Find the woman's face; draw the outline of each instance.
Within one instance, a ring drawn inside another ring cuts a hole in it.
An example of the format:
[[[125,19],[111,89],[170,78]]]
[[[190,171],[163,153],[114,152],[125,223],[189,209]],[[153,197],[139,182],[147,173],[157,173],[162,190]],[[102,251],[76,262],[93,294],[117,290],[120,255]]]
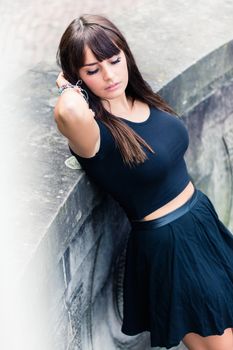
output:
[[[120,95],[124,94],[128,83],[128,69],[125,55],[122,49],[119,54],[112,56],[112,57],[101,62],[97,61],[91,50],[86,45],[84,66],[80,68],[79,72],[79,76],[91,91],[102,99],[106,99],[110,100],[120,96]],[[110,85],[116,84],[114,83],[119,83],[116,88],[111,90],[107,89]]]

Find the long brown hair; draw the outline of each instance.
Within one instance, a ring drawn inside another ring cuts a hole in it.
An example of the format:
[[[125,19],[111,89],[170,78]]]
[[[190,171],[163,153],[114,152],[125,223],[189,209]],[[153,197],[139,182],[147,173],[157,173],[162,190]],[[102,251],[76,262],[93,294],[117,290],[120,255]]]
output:
[[[178,116],[178,114],[163,100],[159,94],[154,92],[150,86],[143,78],[137,66],[132,53],[123,35],[115,25],[107,18],[101,15],[84,14],[73,20],[62,35],[56,56],[57,64],[61,67],[66,79],[74,85],[80,79],[78,75],[79,69],[84,65],[85,53],[85,46],[89,47],[99,62],[120,53],[120,48],[125,53],[128,71],[128,84],[125,91],[126,96],[131,98],[133,102],[139,100],[157,108],[161,110]],[[125,164],[132,165],[143,162],[148,158],[141,145],[146,146],[152,153],[156,153],[147,142],[123,121],[106,110],[101,103],[100,98],[96,95],[82,81],[82,88],[87,91],[89,98],[89,106],[95,114],[95,118],[101,120],[111,132],[119,149]]]

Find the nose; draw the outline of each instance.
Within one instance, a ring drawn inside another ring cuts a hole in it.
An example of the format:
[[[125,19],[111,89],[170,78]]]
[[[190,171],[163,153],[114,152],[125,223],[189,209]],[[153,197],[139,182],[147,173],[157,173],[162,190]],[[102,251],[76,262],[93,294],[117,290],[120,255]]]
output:
[[[108,81],[109,80],[114,80],[113,77],[114,77],[114,73],[111,66],[109,66],[105,65],[103,68],[103,79]]]

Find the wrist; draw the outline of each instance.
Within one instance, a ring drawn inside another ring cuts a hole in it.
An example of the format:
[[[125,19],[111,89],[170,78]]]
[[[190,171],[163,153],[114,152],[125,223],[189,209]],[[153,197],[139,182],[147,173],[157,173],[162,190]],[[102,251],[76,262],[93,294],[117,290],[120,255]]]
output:
[[[77,95],[77,90],[72,87],[67,87],[60,92],[60,96],[64,94],[65,92],[70,91],[75,92]]]
[[[58,91],[60,95],[65,91],[68,89],[73,89],[75,86],[70,83],[65,83],[67,84],[62,84],[58,89]]]
[[[77,93],[78,92],[86,102],[89,107],[89,97],[86,91],[86,90],[83,89],[78,85],[79,81],[75,84],[77,85],[74,85],[70,83],[62,84],[58,89],[60,95],[61,95],[66,91],[72,91],[72,90]]]

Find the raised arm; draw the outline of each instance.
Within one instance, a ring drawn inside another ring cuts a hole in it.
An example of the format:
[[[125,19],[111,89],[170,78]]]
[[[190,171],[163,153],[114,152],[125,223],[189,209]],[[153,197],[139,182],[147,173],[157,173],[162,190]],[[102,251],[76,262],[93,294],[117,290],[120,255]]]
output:
[[[75,153],[83,157],[89,158],[95,155],[99,149],[100,143],[100,132],[98,124],[95,120],[93,111],[89,107],[85,100],[79,91],[69,88],[71,89],[66,89],[58,99],[54,109],[54,113],[55,121],[60,132],[66,137],[71,148]]]

